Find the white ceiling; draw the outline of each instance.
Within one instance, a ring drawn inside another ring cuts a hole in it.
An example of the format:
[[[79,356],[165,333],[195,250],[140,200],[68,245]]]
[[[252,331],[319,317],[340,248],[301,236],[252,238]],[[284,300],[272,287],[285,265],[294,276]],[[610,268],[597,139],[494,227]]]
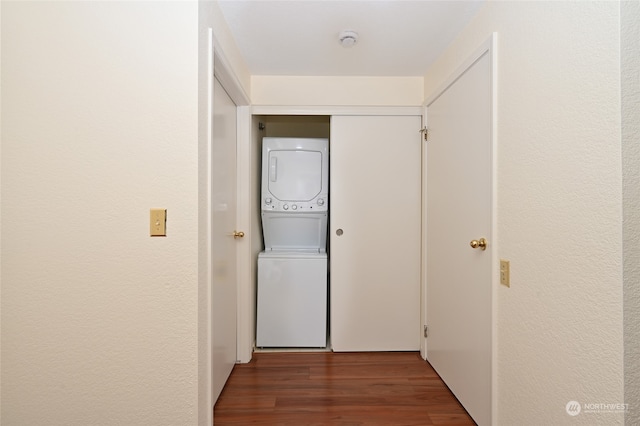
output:
[[[219,0],[220,7],[252,75],[347,76],[351,75],[372,76],[422,76],[433,62],[477,12],[485,0],[367,0]],[[359,38],[355,46],[348,48],[342,47],[338,40],[339,32],[349,29],[358,32]]]

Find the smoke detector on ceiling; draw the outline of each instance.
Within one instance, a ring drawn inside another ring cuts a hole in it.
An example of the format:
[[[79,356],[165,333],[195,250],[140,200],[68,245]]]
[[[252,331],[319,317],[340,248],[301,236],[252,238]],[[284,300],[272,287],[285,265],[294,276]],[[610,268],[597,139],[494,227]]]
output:
[[[352,30],[343,30],[339,35],[339,41],[343,47],[347,48],[351,47],[356,44],[358,37],[358,33]]]

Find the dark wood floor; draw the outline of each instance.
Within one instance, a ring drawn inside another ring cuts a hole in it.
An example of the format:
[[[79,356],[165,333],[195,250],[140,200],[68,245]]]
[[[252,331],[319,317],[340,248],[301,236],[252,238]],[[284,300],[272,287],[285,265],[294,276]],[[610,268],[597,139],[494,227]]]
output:
[[[418,353],[412,352],[328,353],[255,353],[250,363],[236,365],[214,409],[214,422],[216,426],[257,424],[274,425],[476,425],[471,418],[428,363],[421,359]]]

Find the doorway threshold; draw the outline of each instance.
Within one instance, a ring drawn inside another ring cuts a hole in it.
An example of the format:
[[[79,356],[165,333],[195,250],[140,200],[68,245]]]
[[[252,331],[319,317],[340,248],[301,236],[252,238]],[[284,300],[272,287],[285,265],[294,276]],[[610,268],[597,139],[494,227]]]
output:
[[[254,347],[253,350],[254,353],[262,353],[285,352],[333,352],[331,345],[329,337],[325,347]]]

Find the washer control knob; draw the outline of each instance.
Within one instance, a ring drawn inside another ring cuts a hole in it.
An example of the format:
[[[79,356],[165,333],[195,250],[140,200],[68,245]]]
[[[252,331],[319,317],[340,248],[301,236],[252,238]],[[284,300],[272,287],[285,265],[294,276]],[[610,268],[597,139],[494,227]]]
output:
[[[317,200],[317,204],[320,206],[323,206],[325,202],[324,199],[321,198]]]
[[[292,204],[292,210],[297,210],[298,206],[294,204],[293,206]]]
[[[288,210],[289,208],[288,204],[284,204],[283,207],[284,210]]]

